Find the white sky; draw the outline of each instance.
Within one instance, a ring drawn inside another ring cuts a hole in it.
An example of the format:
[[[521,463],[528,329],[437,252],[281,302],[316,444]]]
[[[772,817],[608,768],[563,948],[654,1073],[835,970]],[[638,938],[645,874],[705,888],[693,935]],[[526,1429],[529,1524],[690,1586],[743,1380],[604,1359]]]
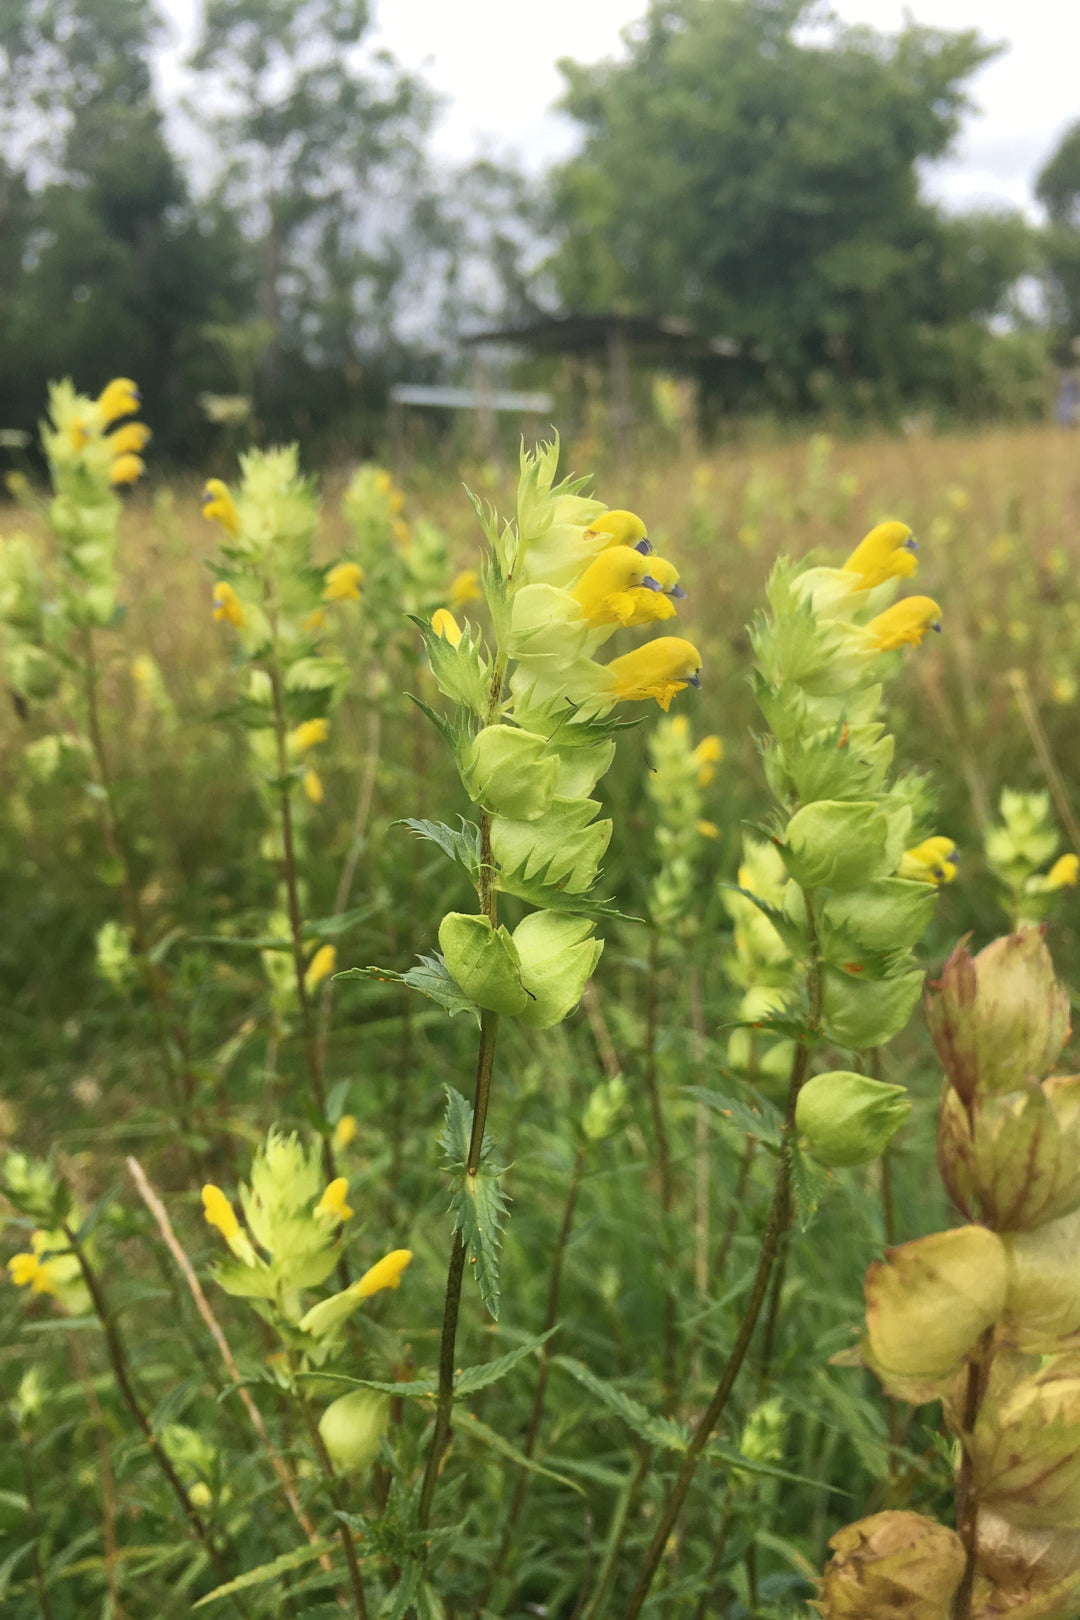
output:
[[[447,101],[436,135],[436,151],[455,161],[478,155],[515,156],[533,171],[573,150],[576,126],[550,109],[563,85],[554,63],[564,55],[588,62],[621,52],[620,30],[643,14],[643,0],[454,0],[377,0],[378,40],[406,66],[418,70]],[[969,118],[951,156],[926,174],[926,190],[953,208],[995,204],[1032,210],[1032,181],[1067,125],[1080,117],[1080,0],[908,0],[834,0],[834,8],[845,21],[863,22],[889,32],[901,27],[906,9],[920,22],[951,29],[977,26],[987,39],[1007,42],[1008,50],[976,77],[971,88],[979,110]],[[164,0],[165,9],[177,20],[177,49],[190,42],[198,0]]]

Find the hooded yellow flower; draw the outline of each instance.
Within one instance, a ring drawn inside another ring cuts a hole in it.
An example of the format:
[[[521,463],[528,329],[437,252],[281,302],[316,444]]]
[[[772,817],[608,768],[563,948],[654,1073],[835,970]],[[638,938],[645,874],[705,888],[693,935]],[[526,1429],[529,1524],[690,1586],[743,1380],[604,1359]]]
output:
[[[918,646],[928,630],[941,631],[941,609],[935,601],[926,596],[913,596],[900,600],[870,621],[866,629],[873,645],[880,651],[894,650],[906,645]]]
[[[483,596],[478,573],[475,569],[467,569],[458,573],[450,585],[448,593],[450,608],[456,614],[474,601],[482,600]]]
[[[843,565],[843,573],[859,576],[855,589],[870,590],[894,577],[910,577],[917,569],[917,546],[909,527],[901,522],[889,521],[878,525],[867,534]]]
[[[345,1200],[348,1189],[348,1180],[343,1177],[336,1177],[327,1187],[315,1207],[315,1214],[322,1216],[327,1216],[336,1222],[343,1222],[349,1219],[354,1212]]]
[[[360,588],[363,578],[363,571],[357,563],[349,561],[343,561],[330,568],[325,576],[323,599],[327,601],[360,600],[361,594]]]
[[[462,638],[462,630],[453,614],[447,608],[438,608],[431,619],[432,628],[437,636],[449,642],[451,646],[458,646]]]
[[[938,885],[954,881],[957,872],[958,852],[955,843],[949,838],[937,835],[904,852],[897,875],[902,878]]]
[[[128,422],[108,436],[108,445],[115,458],[128,453],[140,454],[152,437],[152,431],[146,424],[139,422]]]
[[[107,426],[125,416],[133,414],[138,410],[141,398],[136,384],[128,378],[116,378],[109,382],[98,398],[96,405],[102,423]]]
[[[244,611],[240,600],[231,584],[226,581],[218,581],[213,588],[213,618],[218,621],[226,621],[238,629],[244,625]]]
[[[316,951],[305,973],[305,988],[310,995],[324,979],[334,972],[336,964],[336,947],[331,944],[325,944]]]
[[[288,742],[290,748],[296,752],[301,753],[312,747],[323,743],[327,740],[329,729],[329,722],[324,716],[302,722],[289,733]]]
[[[659,593],[660,586],[650,573],[650,559],[630,546],[614,545],[603,550],[590,564],[571,593],[591,626],[595,627],[615,623],[626,625],[635,617],[635,588],[643,588],[651,593]]]
[[[723,759],[723,744],[721,738],[713,733],[701,740],[693,751],[692,757],[697,767],[698,786],[702,788],[708,787],[716,775],[715,767]]]
[[[130,452],[126,452],[114,458],[109,471],[109,483],[114,486],[134,483],[145,469],[145,464],[139,455]]]
[[[614,509],[602,513],[591,521],[583,536],[587,542],[602,537],[606,546],[620,545],[648,549],[646,525],[636,514],[622,509]]]
[[[1047,892],[1066,887],[1076,887],[1080,877],[1080,858],[1074,853],[1068,853],[1058,858],[1045,876],[1042,886]]]
[[[654,698],[663,710],[667,710],[674,695],[688,684],[700,687],[701,655],[693,644],[683,638],[673,637],[660,637],[607,664],[606,669],[612,681],[612,690],[616,701]]]
[[[204,518],[218,521],[231,535],[236,536],[240,529],[239,514],[232,496],[227,486],[221,479],[212,478],[205,484],[202,496],[202,510]]]

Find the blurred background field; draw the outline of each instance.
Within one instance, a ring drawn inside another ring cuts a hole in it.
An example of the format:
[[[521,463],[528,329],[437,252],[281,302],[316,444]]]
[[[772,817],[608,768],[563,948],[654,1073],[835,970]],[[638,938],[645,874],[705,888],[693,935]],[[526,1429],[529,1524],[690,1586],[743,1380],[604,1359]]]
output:
[[[586,1006],[547,1037],[506,1036],[493,1121],[514,1199],[503,1268],[504,1312],[497,1330],[467,1309],[462,1358],[483,1357],[542,1325],[547,1269],[573,1166],[572,1125],[597,1081],[621,1072],[629,1094],[618,1132],[588,1163],[566,1259],[559,1348],[648,1403],[665,1381],[664,1300],[673,1287],[680,1301],[677,1409],[692,1413],[739,1302],[739,1286],[717,1292],[725,1267],[751,1263],[762,1210],[761,1160],[746,1164],[739,1130],[709,1130],[706,1205],[700,1203],[701,1130],[684,1089],[729,1074],[727,1029],[739,997],[724,968],[733,936],[720,884],[736,879],[745,824],[759,821],[766,792],[754,744],[746,626],[761,605],[766,572],[780,550],[838,562],[871,524],[889,515],[911,522],[920,543],[920,586],[942,603],[945,633],[911,655],[890,701],[900,760],[928,773],[940,826],[961,849],[958,881],[944,889],[923,959],[932,971],[966,930],[981,944],[1008,923],[981,849],[1002,788],[1051,792],[1064,850],[1080,788],[1074,724],[1080,608],[1076,584],[1080,468],[1069,433],[1032,426],[937,437],[798,438],[600,467],[600,493],[643,514],[660,552],[677,559],[688,594],[681,619],[704,653],[704,688],[675,701],[696,737],[718,733],[725,752],[703,801],[717,836],[701,840],[694,904],[684,927],[652,956],[645,926],[615,922]],[[126,613],[103,669],[107,739],[146,914],[196,1083],[187,1133],[178,1133],[140,992],[110,984],[94,960],[99,929],[122,916],[118,871],[103,842],[83,773],[36,743],[46,728],[12,701],[3,709],[0,859],[6,918],[0,957],[4,1137],[31,1152],[57,1150],[84,1206],[105,1195],[104,1236],[146,1390],[174,1416],[212,1438],[214,1375],[171,1371],[202,1330],[130,1192],[121,1158],[134,1151],[164,1194],[198,1265],[210,1252],[197,1212],[196,1168],[229,1184],[267,1124],[304,1124],[298,1031],[273,1012],[260,953],[228,942],[261,935],[274,901],[274,868],[258,856],[267,814],[251,786],[246,733],[227,719],[231,666],[225,627],[210,618],[214,529],[201,518],[196,481],[151,479],[127,500],[118,555]],[[929,1427],[898,1433],[863,1373],[829,1368],[827,1357],[851,1344],[859,1319],[861,1270],[883,1237],[932,1231],[945,1213],[925,1187],[939,1074],[918,1014],[885,1053],[883,1073],[911,1087],[917,1113],[893,1151],[885,1205],[877,1167],[833,1177],[808,1240],[793,1246],[755,1394],[752,1374],[739,1412],[768,1457],[805,1483],[730,1479],[722,1502],[698,1506],[677,1549],[695,1575],[684,1611],[789,1613],[850,1501],[940,1508],[950,1483]],[[350,848],[358,858],[337,964],[407,967],[447,908],[468,903],[464,885],[396,822],[404,815],[453,818],[467,806],[427,723],[402,694],[431,695],[408,628],[364,641],[365,602],[356,604],[354,672],[320,767],[326,795],[308,819],[304,868],[306,915],[330,915]],[[435,1143],[446,1083],[466,1085],[473,1061],[473,1027],[391,986],[370,982],[335,986],[325,1079],[333,1108],[358,1124],[343,1158],[362,1217],[361,1252],[405,1241],[414,1249],[408,1338],[372,1327],[402,1377],[436,1356],[445,1209]],[[31,1351],[61,1391],[55,1423],[38,1447],[50,1547],[97,1536],[92,1432],[52,1319],[4,1288],[6,1379]],[[618,1420],[600,1415],[573,1378],[556,1371],[542,1456],[594,1483],[614,1525],[630,1500],[615,1592],[647,1534],[656,1484],[642,1481]],[[514,1590],[566,1615],[603,1563],[571,1490],[534,1480]],[[648,780],[652,718],[627,735],[602,797],[617,821],[604,885],[628,914],[642,916],[658,860]],[[460,483],[442,469],[395,467],[408,533],[432,524],[446,537],[445,586],[477,560],[475,521]],[[670,1120],[675,1229],[641,1221],[642,1198],[658,1196],[656,1143],[644,1070],[654,1064]],[[83,1614],[105,1578],[99,1553],[87,1553],[50,1581],[57,1616]],[[323,477],[325,554],[347,547],[342,469]],[[464,482],[505,509],[517,470],[509,462],[466,465]],[[1076,906],[1068,890],[1050,935],[1065,976],[1077,968]],[[503,1464],[483,1442],[459,1437],[475,1450],[474,1490],[500,1492]],[[221,1500],[253,1563],[272,1556],[277,1542]],[[119,1522],[147,1489],[135,1454],[121,1450]],[[491,1429],[513,1428],[509,1381],[473,1407]],[[64,1489],[60,1458],[66,1433],[90,1448],[73,1495]],[[46,532],[31,514],[4,509],[0,531]],[[477,1598],[478,1566],[466,1560],[450,1587]],[[220,1464],[235,1485],[254,1464],[241,1450]],[[13,1613],[32,1613],[28,1585],[11,1574]],[[701,1256],[730,1256],[702,1289]],[[155,1566],[146,1549],[132,1553],[134,1572]],[[241,1331],[230,1301],[221,1310],[231,1335]],[[566,467],[589,449],[568,445]]]

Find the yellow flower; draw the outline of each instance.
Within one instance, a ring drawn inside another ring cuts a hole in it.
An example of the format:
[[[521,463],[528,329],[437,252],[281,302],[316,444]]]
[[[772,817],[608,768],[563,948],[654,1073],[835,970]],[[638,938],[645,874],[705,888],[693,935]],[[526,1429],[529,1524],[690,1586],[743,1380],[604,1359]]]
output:
[[[439,608],[433,615],[431,622],[432,628],[437,636],[448,641],[453,646],[458,646],[462,638],[462,631],[453,614],[447,608]]]
[[[1075,887],[1080,879],[1080,859],[1074,852],[1060,856],[1047,873],[1043,881],[1043,888],[1047,891],[1056,890],[1066,886]]]
[[[374,488],[377,494],[385,498],[389,497],[394,492],[394,484],[391,475],[385,469],[380,469],[374,476]]]
[[[302,622],[302,627],[305,632],[316,632],[323,629],[325,622],[325,611],[321,608],[316,608],[306,616]]]
[[[654,697],[663,710],[667,710],[674,695],[688,684],[700,686],[701,654],[688,640],[676,637],[660,637],[609,663],[606,667],[613,681],[613,694],[616,700],[642,700]]]
[[[244,624],[244,612],[238,596],[231,584],[226,581],[218,581],[213,588],[213,618],[218,621],[227,621],[239,630]]]
[[[135,383],[127,378],[116,378],[109,382],[100,394],[96,403],[98,412],[105,427],[121,418],[135,413],[138,409],[141,397]]]
[[[13,1255],[8,1262],[8,1268],[15,1285],[21,1287],[29,1285],[33,1293],[59,1294],[56,1260],[41,1260],[41,1254],[57,1245],[50,1234],[41,1230],[35,1230],[31,1236],[31,1251]]]
[[[363,570],[355,562],[343,561],[330,568],[325,576],[324,590],[322,594],[324,601],[359,600],[361,595],[360,586],[363,579]]]
[[[918,646],[928,630],[941,631],[941,610],[937,603],[925,596],[914,596],[901,599],[869,622],[866,628],[875,647],[880,651],[894,650],[906,644]]]
[[[145,464],[139,455],[129,452],[125,452],[115,458],[111,465],[109,473],[109,483],[114,486],[133,483],[140,477],[145,468]]]
[[[895,520],[876,525],[855,549],[843,566],[843,572],[858,575],[859,579],[856,590],[869,590],[894,577],[909,577],[917,568],[916,543],[908,526]]]
[[[315,770],[309,767],[304,770],[302,782],[305,795],[312,804],[320,804],[324,797],[324,790],[321,778]]]
[[[617,623],[628,626],[635,617],[637,588],[643,587],[651,594],[659,594],[659,585],[650,572],[650,559],[630,546],[613,545],[604,549],[589,565],[571,593],[590,625],[595,627]]]
[[[400,1249],[391,1252],[369,1269],[351,1288],[358,1298],[366,1298],[384,1289],[397,1289],[400,1285],[401,1275],[412,1259],[412,1252],[404,1249]]]
[[[343,1151],[349,1147],[357,1135],[358,1127],[355,1117],[350,1114],[343,1114],[335,1127],[332,1139],[332,1147],[335,1152]]]
[[[407,545],[410,539],[410,531],[408,525],[404,521],[399,518],[395,518],[391,524],[391,531],[398,544],[402,546]]]
[[[296,752],[301,753],[314,746],[324,743],[328,738],[329,722],[324,716],[302,722],[289,733],[288,744]]]
[[[702,788],[709,786],[716,774],[715,767],[723,758],[723,742],[716,734],[710,734],[701,740],[693,752],[692,757],[698,768],[698,785]]]
[[[477,571],[473,569],[467,569],[458,573],[450,585],[448,594],[450,606],[455,613],[462,610],[471,602],[483,599],[483,592],[481,588]]]
[[[240,528],[239,514],[232,496],[226,484],[221,480],[215,478],[207,481],[202,494],[202,511],[205,518],[218,521],[231,535],[238,535]]]
[[[76,451],[81,450],[90,440],[92,434],[82,418],[76,418],[69,424],[68,432],[73,445]]]
[[[343,1222],[350,1218],[354,1212],[346,1202],[346,1196],[348,1189],[348,1180],[342,1176],[331,1181],[315,1207],[315,1215],[328,1216],[338,1222]]]
[[[603,535],[607,546],[620,545],[636,547],[647,540],[646,524],[637,516],[627,510],[615,509],[603,513],[594,519],[584,534],[586,541]]]
[[[957,873],[958,853],[955,843],[947,837],[938,835],[929,838],[904,853],[897,873],[898,877],[937,885],[953,881]]]
[[[697,820],[695,823],[695,829],[701,836],[712,840],[719,839],[720,835],[720,829],[716,824],[708,820]]]
[[[129,422],[116,430],[108,436],[107,444],[115,458],[128,453],[140,454],[152,437],[151,429],[145,424],[140,422]]]
[[[254,1265],[256,1261],[255,1252],[235,1213],[231,1204],[220,1188],[213,1184],[205,1184],[201,1191],[205,1220],[220,1232],[231,1251],[248,1265]]]
[[[336,947],[330,943],[320,947],[315,953],[305,973],[305,988],[309,994],[328,976],[334,971],[336,964]]]

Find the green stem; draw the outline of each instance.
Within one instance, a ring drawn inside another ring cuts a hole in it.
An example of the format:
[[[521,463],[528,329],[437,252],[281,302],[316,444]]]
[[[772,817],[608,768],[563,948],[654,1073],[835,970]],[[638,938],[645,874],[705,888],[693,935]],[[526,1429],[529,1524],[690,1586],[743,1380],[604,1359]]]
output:
[[[28,1437],[19,1429],[19,1445],[24,1489],[27,1505],[27,1525],[32,1541],[32,1561],[35,1587],[42,1620],[53,1620],[53,1613],[48,1595],[40,1553],[40,1524],[33,1484],[33,1472],[29,1452]]]
[[[964,1546],[966,1558],[964,1572],[950,1607],[950,1620],[970,1620],[976,1567],[978,1515],[978,1500],[974,1485],[974,1468],[970,1442],[977,1418],[986,1382],[992,1350],[993,1328],[984,1332],[977,1349],[968,1362],[960,1441],[961,1457],[956,1490],[956,1516],[957,1532]]]
[[[128,1371],[126,1352],[99,1280],[75,1232],[66,1221],[61,1228],[76,1259],[102,1329],[106,1351],[121,1396],[141,1433],[158,1467],[180,1505],[194,1537],[202,1546],[222,1583],[232,1581],[233,1574],[216,1547],[208,1527],[191,1501],[133,1388]],[[235,1593],[230,1593],[231,1601],[245,1620],[250,1612]]]
[[[594,1593],[581,1620],[598,1620],[617,1573],[626,1536],[636,1504],[641,1493],[653,1456],[652,1447],[646,1446],[640,1451],[634,1472],[622,1492],[615,1511],[603,1563]]]
[[[674,1257],[672,1249],[673,1182],[670,1151],[656,1059],[659,989],[659,937],[654,931],[650,944],[647,981],[644,1079],[651,1110],[659,1175],[662,1216],[662,1244],[665,1276],[668,1280],[664,1295],[663,1373],[665,1410],[671,1410],[676,1401],[677,1381],[677,1308],[675,1293],[671,1281],[674,1271]]]
[[[822,1005],[822,980],[811,896],[804,891],[810,951],[808,969],[809,1015],[807,1031],[799,1041],[791,1071],[772,1202],[746,1309],[711,1401],[696,1426],[677,1477],[648,1550],[623,1619],[632,1620],[640,1613],[708,1442],[726,1406],[748,1352],[761,1309],[764,1304],[777,1251],[788,1223],[795,1108],[798,1094],[808,1075],[812,1040],[820,1028]]]
[[[450,1435],[454,1393],[453,1388],[456,1338],[465,1261],[465,1246],[459,1227],[454,1234],[446,1285],[440,1345],[439,1376],[435,1422],[422,1483],[418,1507],[418,1526],[422,1531],[428,1527],[439,1473]],[[483,1009],[474,1094],[471,1138],[465,1172],[470,1179],[478,1173],[490,1098],[498,1020],[498,1014]],[[497,919],[497,894],[491,842],[491,817],[487,811],[481,811],[477,887],[480,912],[495,926]],[[500,709],[506,662],[503,656],[494,660],[484,724],[495,724]]]
[[[282,835],[283,871],[290,928],[293,963],[306,1063],[314,1103],[322,1120],[326,1121],[326,1096],[310,998],[306,989],[302,916],[300,908],[286,736],[286,726],[279,669],[275,661],[270,668],[270,675],[276,737],[279,804]],[[330,1136],[324,1128],[321,1133],[321,1147],[324,1172],[328,1182],[336,1177],[336,1169]]]

